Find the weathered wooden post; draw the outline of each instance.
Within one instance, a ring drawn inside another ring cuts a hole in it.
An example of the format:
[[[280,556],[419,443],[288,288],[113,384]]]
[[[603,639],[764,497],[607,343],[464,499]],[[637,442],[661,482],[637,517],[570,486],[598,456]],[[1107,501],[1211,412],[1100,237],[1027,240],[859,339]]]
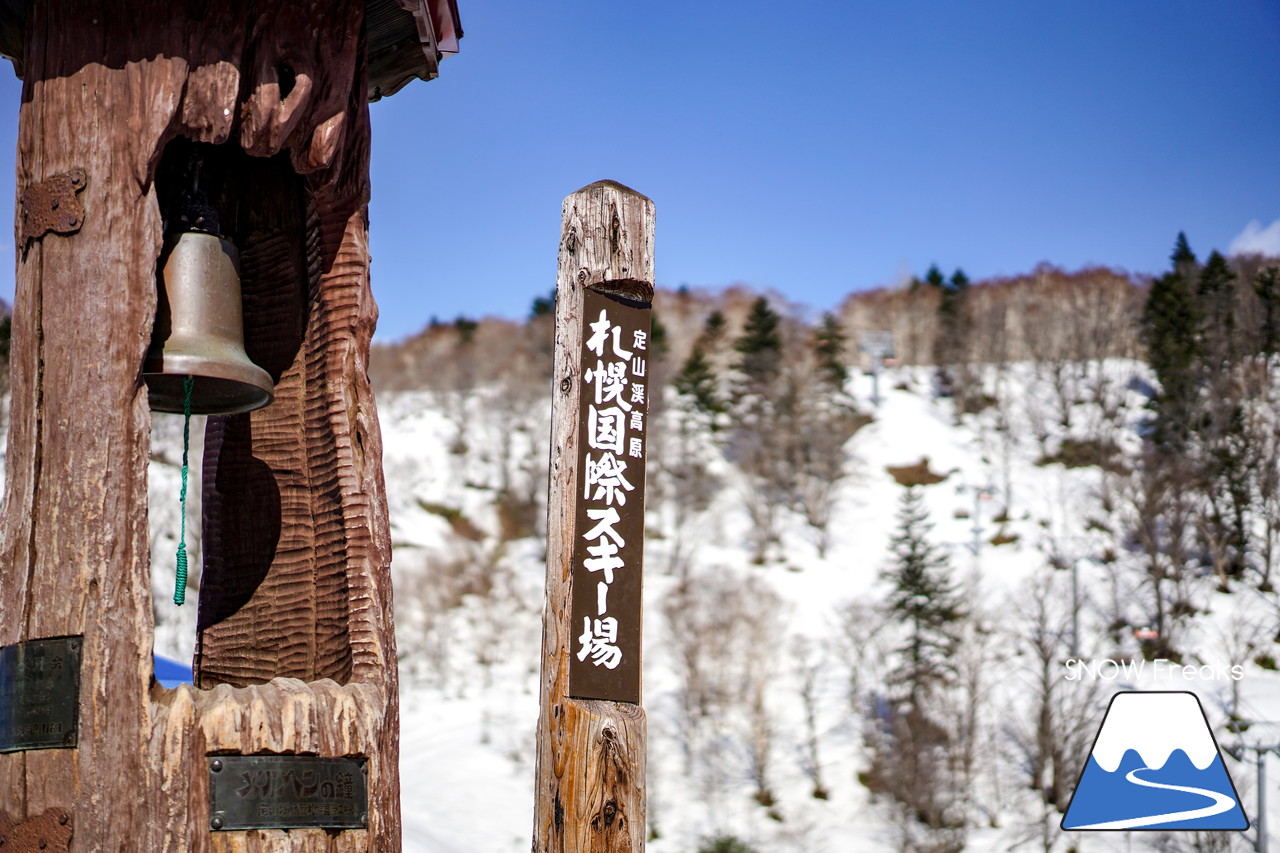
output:
[[[18,263],[12,351],[12,411],[0,546],[0,832],[20,851],[393,851],[399,849],[397,680],[379,430],[365,369],[376,313],[369,289],[367,238],[369,127],[367,102],[436,71],[438,38],[460,36],[450,0],[329,0],[90,4],[45,0],[0,9],[0,47],[24,80],[18,143]],[[154,681],[146,477],[151,417],[143,370],[157,307],[157,261],[195,180],[217,231],[238,249],[247,353],[274,381],[274,403],[250,414],[210,417],[205,455],[205,572],[200,592],[196,685],[166,691]]]
[[[646,828],[645,769],[646,732],[641,700],[641,604],[648,337],[653,291],[654,206],[649,199],[612,181],[599,181],[572,194],[564,200],[557,280],[553,422],[551,445],[547,570],[533,851],[537,853],[633,853],[644,849]]]

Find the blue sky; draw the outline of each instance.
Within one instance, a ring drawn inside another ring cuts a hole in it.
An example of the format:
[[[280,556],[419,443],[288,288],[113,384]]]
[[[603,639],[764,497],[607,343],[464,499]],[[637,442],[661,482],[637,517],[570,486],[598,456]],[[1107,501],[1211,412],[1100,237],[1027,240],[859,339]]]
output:
[[[382,341],[417,332],[432,316],[524,316],[532,299],[553,287],[561,199],[579,187],[605,177],[648,194],[657,206],[657,283],[718,287],[736,282],[774,290],[820,311],[834,306],[850,291],[893,283],[936,262],[948,271],[961,266],[973,278],[1023,272],[1043,260],[1070,268],[1097,263],[1143,272],[1163,269],[1177,231],[1185,230],[1195,251],[1226,250],[1250,225],[1279,249],[1280,203],[1280,4],[1273,0],[1078,0],[1055,4],[1008,0],[800,0],[790,3],[563,0],[459,0],[466,35],[459,55],[445,59],[439,80],[415,83],[372,107],[374,129],[371,250]],[[11,162],[18,86],[9,73],[0,87],[0,150]],[[0,272],[0,297],[12,295],[12,248]]]

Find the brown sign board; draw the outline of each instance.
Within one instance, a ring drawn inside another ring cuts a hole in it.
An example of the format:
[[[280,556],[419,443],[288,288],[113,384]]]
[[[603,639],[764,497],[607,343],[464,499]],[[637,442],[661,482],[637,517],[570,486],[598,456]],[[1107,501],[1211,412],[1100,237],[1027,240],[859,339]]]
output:
[[[645,467],[648,428],[647,417],[650,308],[643,304],[589,290],[585,290],[581,362],[582,390],[578,416],[578,476],[571,610],[572,641],[569,659],[569,695],[576,698],[640,703],[640,686]]]

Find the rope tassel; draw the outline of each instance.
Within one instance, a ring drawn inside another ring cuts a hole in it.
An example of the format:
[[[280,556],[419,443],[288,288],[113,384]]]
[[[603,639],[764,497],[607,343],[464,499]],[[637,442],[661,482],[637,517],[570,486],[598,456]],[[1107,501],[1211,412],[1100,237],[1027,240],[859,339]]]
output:
[[[184,378],[184,421],[180,500],[180,538],[176,555],[176,567],[174,603],[179,606],[184,605],[188,573],[188,562],[185,539],[186,504],[188,480],[189,431],[191,412],[191,400],[195,377],[189,375]]]

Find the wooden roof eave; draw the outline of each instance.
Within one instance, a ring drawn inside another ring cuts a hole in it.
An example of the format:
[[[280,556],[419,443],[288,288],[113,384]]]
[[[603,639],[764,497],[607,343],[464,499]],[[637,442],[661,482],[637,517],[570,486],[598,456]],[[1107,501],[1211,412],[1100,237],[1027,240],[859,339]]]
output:
[[[439,63],[443,55],[457,51],[457,41],[462,35],[456,0],[366,0],[366,29],[368,49],[368,99],[372,101],[394,94],[414,79],[430,80],[438,76]],[[11,60],[18,78],[24,78],[23,57],[27,14],[33,0],[0,0],[0,57]]]

